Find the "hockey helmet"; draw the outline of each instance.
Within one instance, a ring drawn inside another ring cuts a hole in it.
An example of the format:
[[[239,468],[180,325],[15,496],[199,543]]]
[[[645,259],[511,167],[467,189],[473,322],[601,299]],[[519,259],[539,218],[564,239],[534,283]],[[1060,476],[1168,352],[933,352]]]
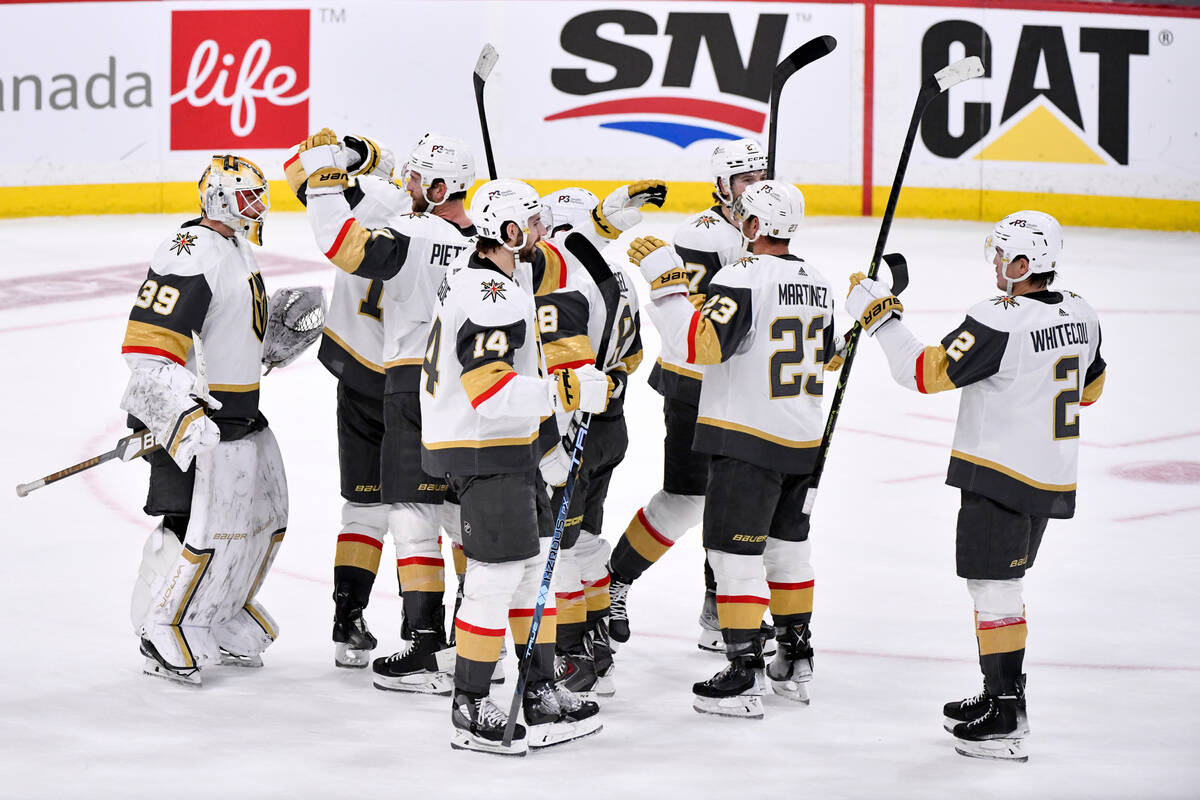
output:
[[[404,167],[403,184],[407,185],[410,173],[416,173],[426,200],[432,206],[440,205],[450,194],[467,191],[475,182],[475,166],[473,156],[463,141],[433,133],[426,133],[415,145]],[[448,191],[442,201],[434,203],[428,194],[437,179],[443,180]]]
[[[264,219],[270,206],[268,184],[261,169],[248,159],[232,155],[215,155],[197,183],[201,207],[206,217],[230,226],[236,234],[261,247]]]
[[[550,232],[564,226],[574,229],[590,230],[592,225],[592,214],[599,204],[599,198],[593,193],[580,187],[568,187],[556,191],[543,197],[542,202],[550,210],[551,222],[547,227]]]
[[[474,193],[468,214],[478,231],[480,237],[494,239],[513,252],[518,252],[530,240],[531,218],[538,217],[544,226],[553,222],[550,212],[532,187],[521,181],[510,179],[497,179],[484,184]],[[516,223],[522,232],[522,239],[515,247],[504,242],[504,229],[509,222]]]
[[[739,225],[751,217],[757,217],[759,221],[758,231],[752,241],[763,235],[784,239],[791,239],[797,231],[804,212],[805,202],[802,192],[793,185],[780,181],[768,180],[757,182],[749,187],[733,202],[732,215]]]
[[[996,224],[992,232],[985,241],[985,258],[993,266],[999,253],[1002,273],[1008,283],[1008,293],[1012,292],[1012,285],[1026,279],[1031,275],[1055,271],[1064,241],[1061,226],[1055,218],[1043,212],[1027,210],[1011,214]],[[1007,267],[1015,260],[1022,257],[1026,258],[1029,268],[1028,272],[1020,278],[1012,279],[1007,276]]]
[[[734,175],[750,172],[765,171],[768,167],[766,154],[760,143],[753,139],[745,138],[718,144],[712,153],[710,163],[718,197],[727,205],[733,203],[731,179]]]

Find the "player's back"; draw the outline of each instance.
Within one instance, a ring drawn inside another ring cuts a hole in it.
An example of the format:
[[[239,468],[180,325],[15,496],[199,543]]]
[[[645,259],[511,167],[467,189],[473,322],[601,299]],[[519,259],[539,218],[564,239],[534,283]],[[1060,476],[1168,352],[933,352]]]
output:
[[[812,470],[824,422],[821,404],[826,344],[833,336],[833,300],[829,285],[820,272],[797,256],[751,255],[726,266],[712,279],[702,314],[711,320],[718,336],[696,342],[696,346],[733,347],[733,352],[720,352],[721,363],[708,365],[702,387],[695,444],[698,450],[733,457],[780,472],[802,474]],[[713,355],[699,354],[701,361],[712,361]]]

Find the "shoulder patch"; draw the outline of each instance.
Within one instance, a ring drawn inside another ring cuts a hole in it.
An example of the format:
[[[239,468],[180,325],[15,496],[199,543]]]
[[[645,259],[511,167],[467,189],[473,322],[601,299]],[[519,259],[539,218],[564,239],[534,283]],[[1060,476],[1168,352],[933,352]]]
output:
[[[500,299],[507,299],[505,294],[506,286],[500,282],[493,279],[481,281],[482,299],[489,300],[496,304]]]
[[[197,236],[193,233],[185,231],[180,231],[174,238],[170,248],[176,255],[191,254],[191,248],[196,245],[197,240]]]
[[[992,304],[1006,309],[1019,306],[1017,298],[1005,295],[1003,295],[992,298]]]
[[[757,256],[752,255],[748,255],[740,258],[729,266],[736,266],[747,267],[759,260]]]
[[[708,229],[722,221],[709,213],[703,213],[693,223],[694,227]]]

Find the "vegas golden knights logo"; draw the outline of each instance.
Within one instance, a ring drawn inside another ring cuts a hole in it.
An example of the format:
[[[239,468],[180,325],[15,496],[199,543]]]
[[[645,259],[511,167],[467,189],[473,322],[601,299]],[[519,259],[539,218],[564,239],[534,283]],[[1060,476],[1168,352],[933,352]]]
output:
[[[251,287],[252,303],[252,327],[256,336],[261,342],[265,336],[268,312],[268,306],[264,282],[260,274],[256,272],[248,278]]]

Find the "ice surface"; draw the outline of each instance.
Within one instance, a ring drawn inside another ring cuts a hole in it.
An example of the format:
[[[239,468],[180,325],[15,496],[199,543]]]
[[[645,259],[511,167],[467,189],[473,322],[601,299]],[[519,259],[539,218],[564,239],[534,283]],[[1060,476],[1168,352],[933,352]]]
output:
[[[1100,311],[1109,370],[1104,399],[1084,412],[1078,516],[1051,523],[1036,567],[1028,576],[1030,761],[1024,765],[974,761],[957,756],[941,727],[940,705],[979,690],[970,600],[954,573],[953,540],[958,493],[943,484],[957,398],[911,394],[894,384],[873,341],[860,352],[814,517],[816,675],[807,709],[768,696],[764,722],[703,718],[691,709],[690,686],[722,665],[693,644],[702,590],[699,531],[690,532],[630,593],[633,640],[618,653],[618,695],[604,707],[605,731],[583,742],[513,761],[451,751],[448,700],[378,692],[367,673],[333,668],[331,568],[340,510],[334,428],[334,382],[310,353],[264,380],[263,403],[288,465],[292,514],[287,540],[260,597],[283,627],[262,671],[209,668],[201,691],[144,678],[128,618],[129,593],[150,521],[140,513],[147,469],[140,463],[110,463],[20,499],[3,489],[4,551],[0,563],[5,671],[0,683],[0,795],[7,797],[499,797],[528,796],[681,797],[1194,797],[1200,794],[1199,524],[1196,326],[1200,319],[1200,235],[1072,228],[1067,233],[1061,284],[1086,296]],[[150,254],[179,218],[134,216],[0,221],[0,356],[3,360],[0,485],[12,487],[109,449],[124,430],[117,404],[127,375],[118,351],[129,307]],[[982,253],[986,224],[898,220],[887,248],[907,255],[913,280],[905,296],[909,325],[928,342],[941,338],[974,301],[995,294]],[[661,400],[644,385],[658,337],[647,329],[647,363],[633,378],[627,406],[632,446],[609,497],[604,534],[611,542],[661,479]],[[841,299],[849,272],[866,268],[878,220],[809,218],[795,249],[826,274]],[[272,214],[260,260],[269,288],[332,281],[300,215]],[[383,569],[367,615],[386,655],[400,645],[394,573]],[[644,232],[667,236],[680,217],[649,215]]]

